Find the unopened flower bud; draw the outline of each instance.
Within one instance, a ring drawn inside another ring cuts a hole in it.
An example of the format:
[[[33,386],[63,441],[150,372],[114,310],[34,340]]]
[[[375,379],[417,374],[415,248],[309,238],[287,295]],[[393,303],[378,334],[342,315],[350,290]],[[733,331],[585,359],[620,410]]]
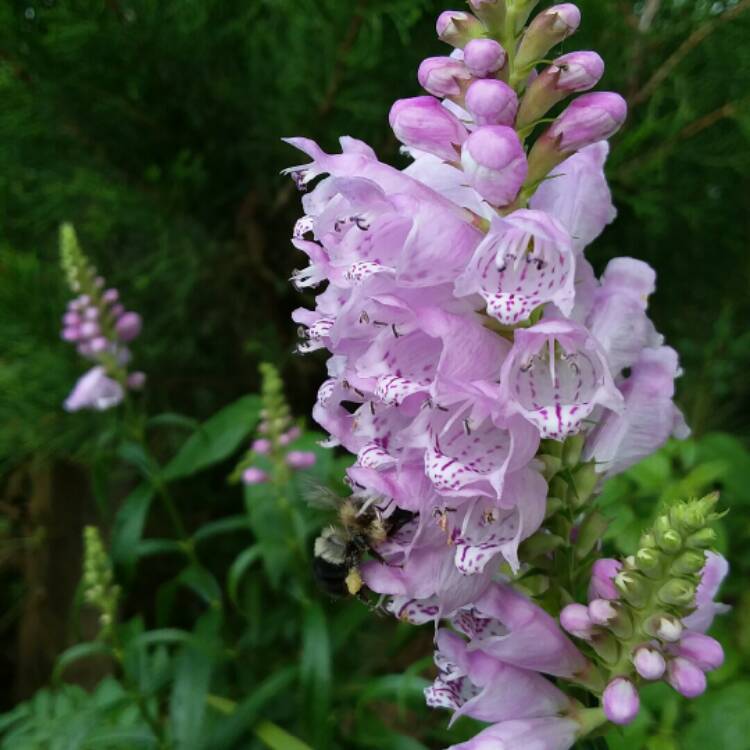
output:
[[[145,385],[147,378],[146,374],[141,371],[135,371],[127,376],[127,385],[129,389],[137,391],[142,390]]]
[[[462,92],[463,88],[472,78],[471,74],[462,61],[449,57],[431,57],[424,60],[420,65],[418,72],[418,79],[421,86],[431,94],[438,97],[459,96]]]
[[[253,442],[251,446],[251,450],[257,454],[261,455],[265,455],[269,453],[271,449],[271,442],[267,439],[257,439]]]
[[[602,558],[596,560],[592,568],[592,572],[588,595],[590,600],[598,598],[612,600],[619,599],[620,595],[618,590],[613,581],[622,568],[622,563],[617,560],[610,558]]]
[[[480,79],[471,84],[467,91],[464,105],[478,125],[513,125],[518,107],[518,101],[515,91],[505,83],[496,79]]]
[[[485,30],[481,22],[471,14],[460,11],[445,11],[439,15],[436,24],[436,30],[440,40],[460,49],[471,40],[482,36]]]
[[[112,316],[116,319],[120,318],[121,316],[125,314],[125,309],[122,304],[116,303],[118,304],[113,305],[110,311]]]
[[[642,677],[647,680],[659,680],[663,675],[666,668],[666,662],[661,652],[653,647],[645,646],[638,648],[633,657],[633,662],[637,672]]]
[[[588,609],[585,605],[577,603],[573,603],[564,607],[560,614],[560,623],[563,629],[575,637],[586,640],[590,640],[593,630],[593,624]]]
[[[711,528],[706,527],[691,535],[686,539],[685,546],[692,549],[697,549],[704,550],[715,546],[717,539],[716,532]]]
[[[91,351],[96,354],[99,354],[107,350],[109,346],[109,342],[105,337],[101,336],[97,336],[90,341],[89,344]]]
[[[704,671],[711,671],[719,668],[724,663],[724,654],[722,646],[716,639],[701,633],[685,631],[678,644],[678,651],[679,655],[687,658]]]
[[[82,338],[89,339],[93,338],[99,335],[100,331],[99,325],[93,321],[85,321],[80,327],[80,333]]]
[[[307,451],[290,451],[286,456],[286,462],[289,467],[298,470],[310,468],[316,463],[316,457],[315,453]]]
[[[501,44],[493,39],[481,38],[469,41],[464,48],[464,64],[471,74],[478,78],[485,78],[502,69],[507,61],[507,55]]]
[[[389,120],[392,129],[399,141],[411,148],[431,153],[449,162],[455,162],[458,158],[458,148],[466,141],[467,132],[463,124],[431,95],[397,100],[391,108]]]
[[[661,556],[657,551],[647,548],[642,548],[637,551],[635,558],[637,568],[650,577],[658,577],[662,571]]]
[[[254,485],[264,483],[268,480],[268,476],[265,471],[256,467],[250,467],[245,469],[242,475],[242,480],[245,485]]]
[[[87,320],[96,321],[99,317],[99,309],[93,306],[90,306],[83,311],[83,317]]]
[[[134,312],[127,312],[119,318],[115,326],[116,333],[119,339],[125,342],[133,341],[139,334],[142,327],[142,321],[140,315]]]
[[[598,625],[605,626],[615,619],[618,613],[617,610],[610,600],[604,599],[595,599],[589,603],[588,608],[589,615],[593,623]]]
[[[517,134],[512,128],[500,125],[480,127],[467,138],[462,150],[461,161],[463,169],[469,183],[482,197],[495,206],[504,206],[510,204],[516,197],[527,175],[527,165],[525,153]]]
[[[671,615],[660,614],[649,618],[644,625],[644,630],[651,636],[668,643],[673,643],[679,641],[683,631],[683,626],[679,619]]]
[[[75,326],[66,326],[61,333],[61,337],[64,341],[73,342],[78,341],[81,337],[81,332],[79,327]]]
[[[483,21],[486,26],[492,30],[502,30],[506,15],[506,0],[467,0],[473,12]]]
[[[289,445],[292,442],[298,439],[301,435],[301,431],[300,427],[295,425],[286,432],[279,437],[279,443],[283,446]]]
[[[683,542],[679,533],[673,529],[669,529],[669,530],[657,536],[657,543],[662,550],[669,553],[677,553],[682,547]]]
[[[619,725],[625,725],[631,723],[639,713],[640,702],[638,693],[633,683],[624,678],[620,677],[611,681],[605,690],[603,696],[603,704],[604,712],[608,720]]]
[[[566,3],[550,7],[537,15],[527,29],[521,42],[515,62],[515,68],[521,74],[545,56],[548,51],[575,32],[580,25],[581,17],[579,9],[573,4]]]
[[[615,578],[615,585],[629,604],[636,608],[640,608],[644,606],[648,597],[644,581],[638,573],[621,571]]]
[[[673,563],[670,569],[671,573],[678,576],[683,575],[692,575],[700,573],[705,563],[705,554],[699,552],[694,550],[688,550],[678,557]]]
[[[78,326],[81,322],[81,318],[77,313],[73,312],[66,312],[63,317],[63,324],[66,326]]]
[[[624,122],[627,114],[627,104],[620,95],[610,92],[594,92],[577,97],[536,142],[529,156],[529,179],[533,182],[541,180],[556,166],[573,153],[597,142],[608,138],[618,131]]]
[[[522,100],[518,118],[517,127],[521,128],[531,124],[543,117],[552,107],[571,93],[587,91],[597,84],[604,72],[604,62],[596,52],[580,51],[567,54],[557,58],[550,67],[546,68],[529,86]]]
[[[687,607],[694,603],[696,588],[694,584],[684,579],[679,578],[675,578],[668,581],[658,590],[658,598],[662,603],[674,606]]]
[[[667,680],[672,687],[683,696],[689,698],[694,698],[705,692],[706,686],[706,678],[703,670],[687,658],[682,657],[678,657],[670,660],[667,669]]]

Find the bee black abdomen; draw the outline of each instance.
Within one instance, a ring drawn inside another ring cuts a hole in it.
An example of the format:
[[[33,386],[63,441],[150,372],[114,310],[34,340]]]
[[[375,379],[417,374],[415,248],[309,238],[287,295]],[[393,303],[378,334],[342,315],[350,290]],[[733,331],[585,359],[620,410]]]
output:
[[[344,564],[335,564],[327,561],[320,557],[313,558],[313,574],[319,586],[324,592],[333,597],[346,597],[348,594],[346,583],[346,578],[349,572],[349,567]]]

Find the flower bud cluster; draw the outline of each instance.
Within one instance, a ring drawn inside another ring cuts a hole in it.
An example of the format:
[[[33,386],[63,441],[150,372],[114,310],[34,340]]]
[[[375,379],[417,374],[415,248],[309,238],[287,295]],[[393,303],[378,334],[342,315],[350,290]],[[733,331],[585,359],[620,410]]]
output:
[[[446,10],[437,20],[438,37],[456,48],[451,56],[427,58],[419,68],[418,80],[430,95],[398,100],[391,109],[390,123],[397,138],[416,156],[423,151],[462,169],[471,187],[490,205],[503,208],[526,200],[538,183],[558,164],[574,153],[615,134],[626,118],[626,102],[616,93],[589,94],[576,99],[537,140],[528,157],[522,142],[551,108],[569,96],[592,89],[603,76],[604,62],[596,52],[575,52],[559,56],[540,71],[535,70],[551,49],[575,32],[582,20],[577,6],[570,4],[555,5],[539,13],[525,30],[522,26],[536,3],[506,3],[500,0],[492,3],[471,3],[474,13]]]
[[[95,363],[94,367],[81,377],[65,403],[66,410],[73,411],[85,408],[104,410],[121,403],[127,390],[141,390],[147,377],[141,371],[128,372],[127,366],[131,358],[128,346],[141,332],[142,320],[138,313],[126,310],[120,301],[119,292],[113,288],[106,288],[105,280],[96,271],[81,250],[73,226],[65,224],[61,227],[60,240],[62,265],[70,287],[77,295],[68,305],[62,320],[61,338],[76,345],[77,352],[83,357]]]
[[[82,585],[84,601],[99,611],[100,630],[99,637],[106,640],[115,624],[120,595],[120,588],[114,583],[114,579],[111,562],[104,547],[99,530],[93,526],[88,526],[84,528],[83,541],[84,545],[83,564],[83,578]]]
[[[311,468],[316,463],[316,456],[313,452],[294,449],[293,445],[301,436],[302,432],[299,426],[293,423],[288,405],[283,392],[283,382],[276,368],[268,363],[262,363],[260,369],[262,382],[261,391],[263,406],[260,416],[261,420],[257,430],[258,436],[253,440],[247,453],[230,477],[230,481],[240,480],[246,485],[263,484],[270,481],[274,468],[279,466],[294,470],[303,470]]]
[[[312,309],[300,308],[292,314],[301,331],[300,353],[328,350],[327,378],[320,388],[312,416],[330,434],[329,446],[340,446],[357,458],[346,474],[356,502],[375,504],[384,517],[397,510],[413,514],[360,568],[365,586],[381,597],[386,609],[409,623],[441,622],[468,636],[457,623],[505,579],[547,561],[559,545],[575,560],[589,560],[602,530],[586,506],[603,475],[619,472],[687,429],[672,400],[678,368],[676,352],[665,345],[646,314],[656,275],[648,265],[631,258],[615,258],[598,279],[583,251],[616,216],[604,173],[608,138],[624,120],[624,104],[616,94],[583,94],[541,133],[528,153],[524,143],[552,106],[595,85],[604,67],[596,53],[570,53],[543,65],[540,58],[577,28],[581,15],[570,3],[547,8],[528,23],[535,1],[471,0],[468,11],[447,11],[438,19],[438,35],[456,48],[450,57],[430,58],[420,66],[419,80],[430,95],[395,102],[390,126],[415,159],[404,171],[383,164],[368,145],[349,136],[341,138],[342,153],[331,155],[306,138],[288,139],[311,160],[287,170],[303,193],[304,214],[295,225],[292,244],[307,256],[308,265],[292,275],[298,289],[323,286]],[[516,724],[529,718],[517,702],[504,714],[482,709],[468,715],[497,723],[462,748],[493,747],[509,738],[538,745],[551,725],[567,738],[585,730],[580,707],[551,702],[535,709],[534,729]],[[591,586],[608,592],[573,632],[596,636],[595,658],[616,661],[628,624],[622,596],[608,577]],[[487,673],[503,669],[491,662],[471,666],[477,646],[470,635],[469,656],[437,656],[444,684],[428,696],[432,704],[455,708],[485,687]],[[531,638],[519,647],[524,671],[559,675],[603,690],[586,658],[577,654],[580,671],[564,669],[566,649],[552,649],[552,662],[538,658]],[[501,613],[488,610],[479,620],[496,659],[514,611],[521,617],[533,603],[520,593]],[[505,670],[508,686],[538,683],[537,678]]]
[[[720,584],[727,571],[726,561],[716,553],[707,551],[715,542],[715,533],[709,525],[720,516],[715,512],[716,495],[676,505],[657,518],[651,530],[644,534],[636,554],[622,562],[609,559],[599,559],[593,568],[588,605],[570,604],[561,611],[560,622],[564,629],[577,638],[587,641],[611,676],[602,701],[605,714],[613,723],[628,724],[639,711],[638,684],[643,681],[664,680],[685,697],[692,698],[702,694],[706,687],[705,673],[718,668],[723,662],[723,652],[720,644],[705,633],[717,612],[724,611],[724,606],[713,602]]]

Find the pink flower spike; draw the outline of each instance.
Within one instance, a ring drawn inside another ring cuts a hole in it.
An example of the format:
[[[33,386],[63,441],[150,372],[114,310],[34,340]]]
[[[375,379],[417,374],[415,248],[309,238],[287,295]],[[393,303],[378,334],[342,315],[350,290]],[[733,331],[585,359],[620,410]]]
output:
[[[683,696],[689,698],[694,698],[704,693],[706,689],[706,678],[702,669],[687,658],[681,657],[677,657],[669,662],[667,669],[667,680],[672,687]]]
[[[682,636],[677,647],[679,655],[685,657],[705,671],[712,671],[719,668],[724,663],[724,653],[721,644],[712,637],[697,632],[685,631]]]
[[[255,485],[264,483],[269,480],[266,472],[256,467],[250,467],[245,469],[242,475],[242,480],[245,485]]]
[[[513,202],[526,178],[527,172],[526,156],[517,134],[512,128],[500,125],[480,127],[471,134],[464,143],[461,155],[461,163],[470,185],[486,200],[494,206],[505,206]]]
[[[438,97],[455,96],[460,96],[462,91],[471,79],[471,74],[462,61],[449,57],[431,57],[424,60],[420,65],[418,72],[418,79],[421,86],[431,94]]]
[[[136,312],[127,312],[118,320],[115,327],[116,333],[119,339],[126,342],[132,341],[140,334],[142,326],[142,319]]]
[[[261,455],[265,455],[269,453],[271,449],[271,443],[268,439],[263,438],[254,440],[251,446],[251,450],[257,454]]]
[[[605,690],[602,698],[604,711],[608,720],[615,724],[622,725],[630,724],[638,714],[640,706],[640,701],[638,693],[633,683],[624,678],[616,678],[610,682]]]
[[[593,632],[593,623],[588,609],[585,605],[577,603],[572,603],[563,608],[560,614],[560,624],[567,632],[576,637],[585,640],[590,640]]]
[[[464,62],[470,73],[477,78],[483,78],[487,77],[503,68],[507,59],[507,55],[501,44],[493,39],[483,38],[470,40],[464,48]]]
[[[633,662],[637,672],[643,678],[651,681],[660,679],[663,675],[666,669],[666,663],[664,657],[660,651],[655,648],[644,646],[637,649],[633,658]]]
[[[389,122],[397,139],[408,147],[433,154],[446,161],[453,162],[458,160],[459,147],[466,141],[467,131],[463,124],[435,98],[430,95],[396,100],[390,111]]]
[[[286,462],[289,467],[298,470],[311,468],[316,462],[316,457],[315,453],[307,451],[290,451],[286,456]]]
[[[472,83],[467,90],[464,105],[478,125],[513,125],[518,107],[518,99],[514,90],[504,82],[496,79],[481,79]]]

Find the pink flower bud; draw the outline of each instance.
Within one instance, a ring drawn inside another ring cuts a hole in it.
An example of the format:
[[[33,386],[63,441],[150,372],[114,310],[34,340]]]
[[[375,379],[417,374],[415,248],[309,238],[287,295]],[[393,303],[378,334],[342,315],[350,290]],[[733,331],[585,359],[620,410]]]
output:
[[[268,480],[268,476],[266,472],[256,467],[249,467],[242,473],[242,480],[245,485],[254,485],[264,483]]]
[[[625,121],[627,113],[627,105],[624,99],[618,94],[610,92],[597,92],[584,95],[574,100],[553,124],[549,130],[549,137],[555,141],[558,150],[567,154],[581,149],[596,142],[609,138],[617,132]]]
[[[110,304],[117,302],[119,298],[119,293],[117,289],[111,288],[105,291],[102,298],[105,303]]]
[[[617,615],[617,610],[609,600],[603,599],[595,599],[588,605],[588,611],[592,622],[597,625],[607,626]]]
[[[614,578],[622,568],[622,563],[615,559],[609,558],[603,558],[595,561],[593,565],[590,584],[588,594],[590,600],[598,598],[613,600],[619,599],[619,593],[614,583]]]
[[[461,158],[462,167],[470,185],[486,200],[496,206],[504,206],[510,204],[516,197],[527,175],[527,163],[523,147],[515,130],[504,125],[489,125],[478,128],[470,135],[463,146]]]
[[[518,100],[514,90],[504,82],[494,79],[480,79],[471,84],[466,94],[465,101],[466,108],[470,113],[478,125],[513,125],[518,107]]]
[[[666,668],[666,662],[661,652],[654,648],[646,646],[637,649],[632,660],[639,675],[647,680],[659,680],[663,675]]]
[[[316,457],[315,453],[306,451],[290,451],[286,456],[286,461],[287,465],[294,469],[306,469],[312,467],[316,461]]]
[[[94,280],[94,284],[97,289],[100,289],[104,287],[106,282],[103,276],[97,276]]]
[[[92,321],[98,320],[99,316],[99,308],[92,306],[87,307],[82,313],[85,320],[94,320]]]
[[[76,326],[65,326],[61,332],[61,338],[65,341],[70,342],[74,342],[78,341],[81,337],[80,329]]]
[[[535,64],[545,56],[547,52],[572,34],[578,29],[581,19],[580,11],[575,5],[567,3],[550,7],[537,15],[528,27],[521,42],[515,62],[515,69],[522,72]]]
[[[64,326],[69,327],[75,326],[79,325],[81,321],[80,317],[77,313],[73,312],[66,312],[63,317],[63,322]]]
[[[258,426],[257,431],[261,434],[267,434],[269,429],[269,427],[268,422],[264,420],[264,421],[260,422]]]
[[[604,60],[594,51],[579,51],[567,54],[557,58],[549,69],[556,73],[556,88],[569,93],[586,91],[594,87],[600,80],[604,72]]]
[[[87,339],[93,338],[99,335],[100,329],[97,323],[93,321],[86,321],[81,325],[79,329],[81,337]]]
[[[127,386],[132,390],[142,390],[145,385],[147,377],[146,374],[140,371],[136,371],[127,376]]]
[[[449,57],[431,57],[424,60],[420,65],[418,72],[418,78],[420,85],[436,97],[459,96],[464,85],[471,80],[471,75],[464,64],[459,60]]]
[[[121,304],[115,304],[111,309],[112,316],[116,319],[120,317],[125,314],[125,307]]]
[[[115,328],[117,336],[123,341],[128,342],[136,338],[140,333],[142,326],[142,319],[136,312],[127,312],[120,317],[116,324]]]
[[[467,132],[462,123],[432,96],[422,96],[408,99],[397,100],[391,108],[389,120],[392,129],[399,141],[411,148],[431,153],[449,162],[455,162],[458,157],[458,148],[466,141]]]
[[[720,667],[724,661],[724,653],[721,644],[712,637],[697,632],[685,631],[678,644],[678,651],[679,655],[687,658],[705,671],[711,671]]]
[[[265,455],[269,453],[271,449],[271,443],[268,439],[261,438],[254,441],[251,446],[251,450],[256,453],[261,455]]]
[[[461,48],[472,39],[482,36],[484,28],[480,21],[471,14],[460,11],[444,11],[439,16],[436,23],[436,29],[439,39],[453,46]]]
[[[610,682],[603,694],[603,707],[607,719],[613,723],[620,725],[630,724],[638,714],[640,703],[638,692],[632,682],[624,678],[616,678]]]
[[[282,434],[279,439],[279,443],[283,446],[289,445],[289,444],[298,439],[301,435],[301,428],[295,425],[289,429],[286,433]]]
[[[560,623],[564,630],[578,638],[586,640],[590,640],[593,629],[593,624],[588,609],[585,605],[577,603],[573,603],[564,607],[560,614]]]
[[[694,698],[702,694],[706,688],[706,678],[704,672],[695,664],[689,659],[682,657],[677,657],[669,662],[667,669],[667,680],[672,687],[683,696],[689,698]]]
[[[506,63],[507,55],[502,45],[493,39],[482,38],[469,41],[464,48],[464,62],[470,73],[477,78],[484,78],[502,69]]]
[[[683,627],[680,621],[675,617],[664,616],[659,619],[656,630],[656,636],[663,641],[669,643],[673,643],[680,640],[683,632]]]
[[[93,353],[98,354],[106,351],[109,346],[109,341],[103,336],[98,336],[94,338],[89,342],[90,349]]]

